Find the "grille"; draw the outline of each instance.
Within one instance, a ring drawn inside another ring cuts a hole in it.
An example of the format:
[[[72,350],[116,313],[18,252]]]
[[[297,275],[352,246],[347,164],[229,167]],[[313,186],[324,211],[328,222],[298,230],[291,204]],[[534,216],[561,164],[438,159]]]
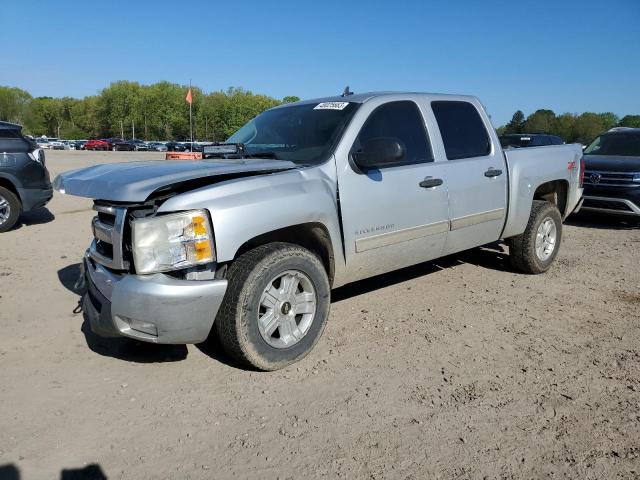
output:
[[[585,198],[583,205],[583,207],[588,208],[592,208],[612,210],[632,212],[634,211],[625,203],[619,201],[611,200],[607,200],[593,199]]]
[[[584,185],[610,187],[640,187],[640,173],[615,172],[585,171],[584,181]]]
[[[98,212],[92,221],[92,227],[94,238],[89,251],[92,258],[98,263],[112,269],[119,270],[125,270],[129,268],[128,262],[123,259],[123,237],[126,215],[126,208],[110,206],[96,203],[93,208]]]

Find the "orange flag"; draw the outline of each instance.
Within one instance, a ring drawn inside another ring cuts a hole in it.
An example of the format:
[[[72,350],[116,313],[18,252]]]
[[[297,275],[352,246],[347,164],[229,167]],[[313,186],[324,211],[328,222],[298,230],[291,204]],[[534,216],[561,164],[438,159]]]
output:
[[[190,104],[192,104],[192,92],[190,87],[189,89],[186,96],[186,101]]]

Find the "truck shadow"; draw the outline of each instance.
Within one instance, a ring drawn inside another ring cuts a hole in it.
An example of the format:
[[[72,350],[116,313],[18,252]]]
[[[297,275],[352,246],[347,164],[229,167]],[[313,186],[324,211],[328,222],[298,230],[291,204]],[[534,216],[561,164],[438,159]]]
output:
[[[335,289],[332,293],[332,304],[363,294],[425,276],[450,268],[465,264],[471,264],[480,267],[504,272],[517,273],[510,265],[508,252],[505,245],[499,242],[495,242],[484,246],[457,253],[432,261],[419,264],[366,279]]]
[[[435,261],[423,263],[360,281],[335,289],[332,293],[332,302],[336,303],[359,295],[404,282],[463,264],[470,264],[489,269],[508,272],[514,272],[509,263],[508,255],[503,244],[496,242],[488,245],[441,258]],[[189,352],[185,345],[159,345],[126,338],[104,338],[92,333],[88,319],[83,312],[83,322],[81,326],[87,345],[92,351],[101,355],[131,362],[142,363],[170,362],[184,360]],[[81,271],[79,263],[74,263],[58,271],[58,279],[62,285],[77,296],[77,302],[73,311],[77,314],[82,312],[80,308],[83,292],[78,289],[76,283]],[[225,353],[216,336],[212,334],[205,342],[195,346],[204,354],[221,363],[234,368],[246,369],[246,367],[237,363]]]
[[[91,464],[81,468],[63,469],[60,473],[60,480],[107,480],[108,478],[103,471],[99,464]],[[5,480],[21,480],[21,474],[19,468],[13,464],[8,464],[4,465],[0,465],[0,479]]]
[[[74,314],[82,314],[83,321],[80,328],[85,337],[86,344],[92,351],[101,355],[135,363],[149,363],[172,362],[184,360],[187,356],[188,350],[186,345],[161,345],[138,341],[127,338],[104,338],[94,334],[91,330],[88,318],[81,309],[81,301],[84,291],[78,288],[77,283],[81,270],[79,262],[68,266],[58,271],[58,279],[63,286],[77,296],[77,302],[72,310]]]
[[[640,230],[640,219],[632,218],[619,215],[610,215],[587,212],[581,212],[571,215],[565,222],[567,225],[594,229],[633,230],[635,229]]]

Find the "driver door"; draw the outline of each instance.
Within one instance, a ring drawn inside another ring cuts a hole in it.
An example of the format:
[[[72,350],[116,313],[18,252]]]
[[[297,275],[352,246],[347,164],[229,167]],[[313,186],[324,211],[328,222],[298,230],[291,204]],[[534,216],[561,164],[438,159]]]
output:
[[[449,228],[447,184],[443,162],[435,162],[422,112],[414,101],[405,100],[384,103],[373,108],[357,136],[349,154],[348,163],[338,162],[347,167],[338,172],[340,206],[343,222],[348,281],[353,281],[436,258],[442,255]],[[403,156],[388,163],[382,162],[374,168],[362,168],[354,161],[362,151],[381,139],[392,139],[402,146]]]

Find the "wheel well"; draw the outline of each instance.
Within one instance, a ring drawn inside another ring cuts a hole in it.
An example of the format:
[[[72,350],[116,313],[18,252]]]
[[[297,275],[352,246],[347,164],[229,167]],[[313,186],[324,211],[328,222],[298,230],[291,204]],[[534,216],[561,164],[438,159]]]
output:
[[[9,180],[5,178],[0,178],[0,187],[3,187],[9,190],[13,193],[20,199],[20,196],[14,184]]]
[[[319,256],[328,274],[330,285],[333,281],[335,268],[335,260],[331,240],[328,232],[325,226],[319,223],[306,223],[287,227],[262,234],[253,238],[242,245],[236,253],[235,258],[252,249],[265,244],[275,242],[286,242],[301,246],[313,252]]]
[[[543,200],[548,201],[556,205],[561,213],[562,217],[564,218],[566,211],[568,186],[568,182],[564,180],[556,180],[544,183],[537,187],[533,197],[534,200]]]

